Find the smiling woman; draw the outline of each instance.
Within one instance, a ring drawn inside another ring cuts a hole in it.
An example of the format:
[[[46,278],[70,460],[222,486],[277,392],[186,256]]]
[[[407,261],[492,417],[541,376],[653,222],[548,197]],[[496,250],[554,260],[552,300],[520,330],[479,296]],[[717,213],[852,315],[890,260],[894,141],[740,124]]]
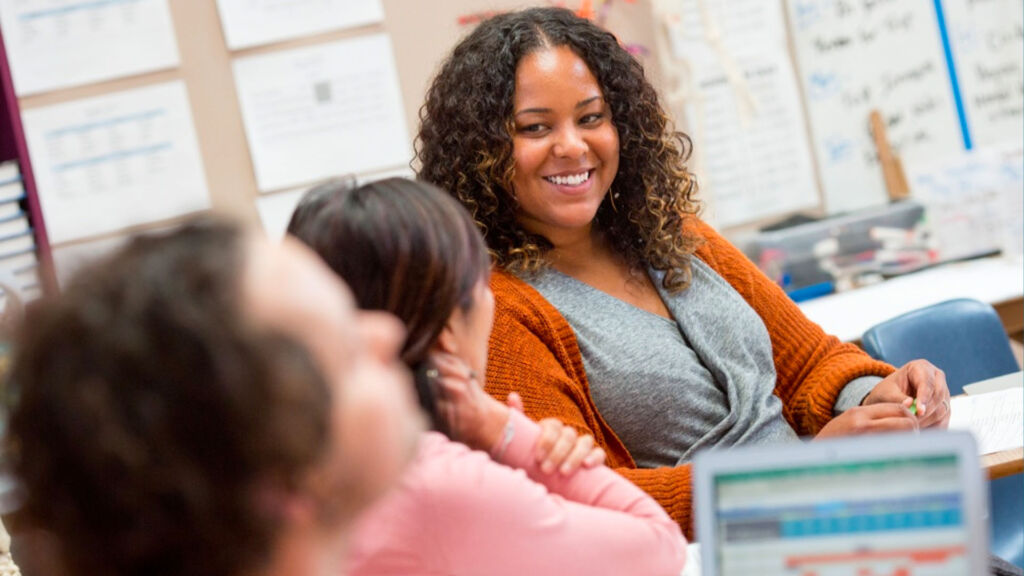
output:
[[[592,151],[589,157],[618,164],[596,190],[603,198],[596,210],[605,240],[627,261],[638,266],[650,263],[667,272],[667,284],[681,287],[687,283],[688,257],[700,240],[690,227],[683,228],[684,216],[697,213],[695,178],[684,168],[691,144],[684,134],[670,130],[670,120],[659,104],[654,88],[646,81],[641,65],[608,33],[595,26],[567,26],[561,21],[572,16],[568,11],[537,9],[496,17],[483,23],[457,46],[430,87],[420,114],[421,126],[417,138],[417,157],[421,164],[420,177],[456,195],[477,222],[499,267],[511,271],[538,271],[550,256],[551,240],[519,224],[520,209],[512,179],[528,171],[527,150],[561,152],[563,145],[530,147],[531,133],[547,131],[546,122],[513,116],[517,112],[534,108],[574,107],[595,96],[601,99],[584,103],[594,108],[573,111],[581,134],[594,113],[603,115],[597,125],[609,127],[616,134],[615,159]],[[552,94],[540,76],[521,77],[519,63],[532,55],[546,62],[549,80],[577,95],[565,102],[541,102]],[[559,74],[591,79],[590,92]],[[575,61],[557,51],[543,57],[546,47],[569,47]],[[564,174],[557,170],[554,175],[579,177],[581,162]],[[525,102],[524,94],[529,89],[535,102]]]
[[[422,109],[417,151],[422,178],[450,191],[472,214],[497,265],[490,284],[497,300],[485,388],[497,398],[518,391],[530,416],[558,418],[595,438],[621,473],[654,496],[687,533],[691,530],[689,460],[703,447],[793,441],[800,435],[823,436],[946,425],[948,391],[942,373],[924,361],[896,370],[821,332],[778,288],[717,233],[697,219],[696,180],[686,167],[691,141],[673,128],[640,64],[609,33],[561,8],[536,8],[497,16],[485,21],[456,46],[431,85]],[[913,398],[928,408],[915,415],[906,410]]]

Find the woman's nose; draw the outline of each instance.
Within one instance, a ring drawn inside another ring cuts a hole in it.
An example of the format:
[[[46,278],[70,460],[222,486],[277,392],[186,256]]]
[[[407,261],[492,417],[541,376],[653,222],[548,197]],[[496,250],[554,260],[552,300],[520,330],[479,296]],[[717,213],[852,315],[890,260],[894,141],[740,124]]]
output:
[[[573,158],[577,158],[585,154],[587,148],[587,144],[579,130],[574,127],[560,130],[555,141],[553,153],[556,157]]]

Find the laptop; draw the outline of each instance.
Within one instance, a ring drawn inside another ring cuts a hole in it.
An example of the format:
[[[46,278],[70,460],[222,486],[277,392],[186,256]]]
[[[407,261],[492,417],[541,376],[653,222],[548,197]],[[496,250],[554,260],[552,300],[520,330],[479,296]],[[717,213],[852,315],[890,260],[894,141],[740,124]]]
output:
[[[928,576],[986,574],[988,569],[987,494],[973,438],[965,432],[929,431],[918,434],[889,434],[773,446],[755,446],[705,451],[697,455],[693,466],[697,535],[701,548],[702,576],[758,575],[763,576]]]

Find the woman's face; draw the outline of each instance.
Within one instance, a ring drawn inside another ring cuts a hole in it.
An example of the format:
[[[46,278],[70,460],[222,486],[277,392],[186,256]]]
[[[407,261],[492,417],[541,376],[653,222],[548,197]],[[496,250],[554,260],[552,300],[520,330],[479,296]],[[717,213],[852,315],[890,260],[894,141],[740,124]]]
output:
[[[448,321],[448,328],[452,338],[453,352],[469,365],[470,369],[476,373],[478,381],[482,384],[484,381],[486,366],[489,336],[493,326],[495,304],[493,295],[486,277],[482,277],[473,288],[471,305],[466,311],[457,306]]]
[[[619,156],[619,137],[598,82],[582,59],[565,45],[529,53],[517,66],[513,104],[514,123],[513,148],[514,165],[513,191],[519,204],[517,218],[524,228],[553,240],[564,233],[588,229],[618,170]]]

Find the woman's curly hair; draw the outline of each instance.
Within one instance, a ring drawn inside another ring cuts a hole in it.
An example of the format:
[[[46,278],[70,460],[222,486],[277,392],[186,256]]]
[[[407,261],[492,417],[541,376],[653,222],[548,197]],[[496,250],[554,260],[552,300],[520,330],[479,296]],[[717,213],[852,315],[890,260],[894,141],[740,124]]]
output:
[[[608,32],[562,8],[535,8],[499,15],[485,21],[457,45],[430,86],[420,114],[421,125],[415,144],[420,178],[451,192],[468,210],[483,233],[497,266],[515,272],[532,272],[546,265],[545,253],[553,247],[544,237],[525,231],[516,220],[517,203],[513,193],[513,102],[516,68],[524,56],[545,48],[567,46],[586,63],[601,87],[620,140],[619,168],[609,194],[597,210],[596,221],[612,246],[634,268],[652,267],[666,272],[662,285],[671,292],[684,290],[690,282],[690,256],[701,240],[687,225],[699,211],[696,180],[684,165],[692,149],[688,136],[675,130],[638,62]]]

